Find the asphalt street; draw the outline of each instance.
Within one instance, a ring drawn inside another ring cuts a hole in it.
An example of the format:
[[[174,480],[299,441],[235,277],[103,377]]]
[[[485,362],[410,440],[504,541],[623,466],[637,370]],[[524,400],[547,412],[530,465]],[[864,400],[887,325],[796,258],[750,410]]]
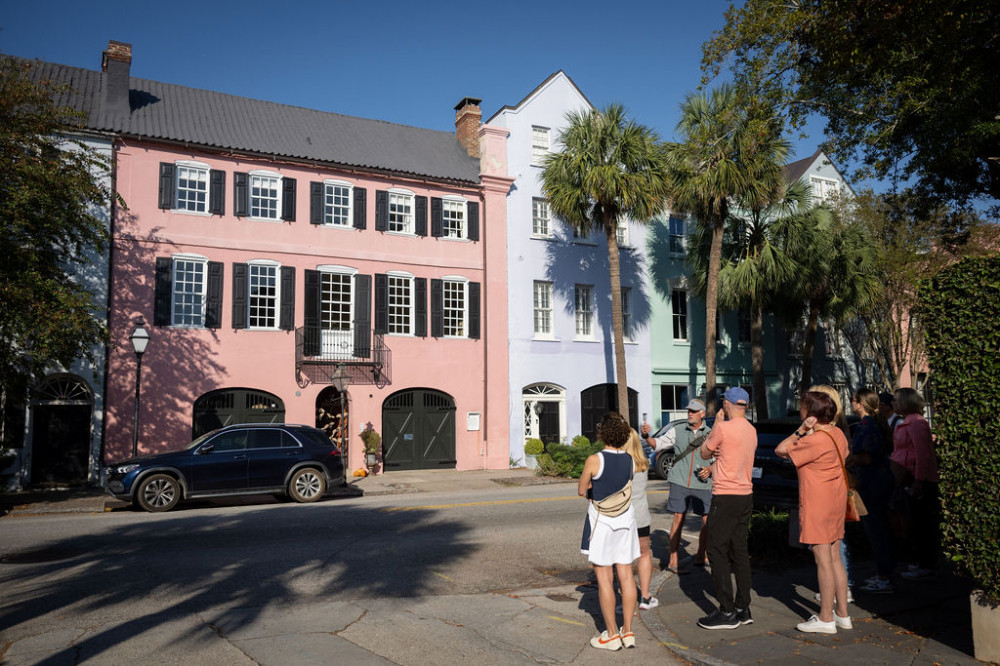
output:
[[[108,513],[6,517],[0,524],[4,537],[0,546],[0,660],[4,664],[146,663],[277,664],[348,663],[354,664],[603,663],[609,656],[587,645],[599,622],[596,595],[584,557],[578,552],[584,505],[571,483],[508,486],[334,499],[307,506],[252,499],[235,505],[193,504],[163,515],[116,510]],[[638,646],[615,657],[624,663],[673,661],[671,654],[637,621]],[[653,482],[653,495],[666,491]]]

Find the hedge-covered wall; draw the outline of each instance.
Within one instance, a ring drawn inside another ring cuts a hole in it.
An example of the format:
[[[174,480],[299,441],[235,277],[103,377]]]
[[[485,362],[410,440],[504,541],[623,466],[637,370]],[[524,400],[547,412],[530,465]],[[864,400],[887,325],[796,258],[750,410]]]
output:
[[[1000,256],[966,259],[941,271],[932,278],[922,281],[919,292],[919,314],[925,327],[933,393],[934,427],[940,464],[944,546],[947,554],[991,601],[1000,601]]]

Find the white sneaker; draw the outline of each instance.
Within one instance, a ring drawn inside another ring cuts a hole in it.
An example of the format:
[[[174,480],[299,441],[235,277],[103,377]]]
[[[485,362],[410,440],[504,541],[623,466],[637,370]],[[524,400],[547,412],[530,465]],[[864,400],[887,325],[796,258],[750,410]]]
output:
[[[848,589],[847,603],[854,603],[854,599],[852,591],[849,587]],[[816,602],[821,602],[821,596],[818,591],[814,596]]]
[[[822,621],[815,614],[806,621],[798,624],[796,628],[800,631],[808,633],[812,633],[837,634],[837,625],[835,621],[826,622]]]
[[[835,624],[838,629],[853,629],[852,621],[850,617],[840,617],[834,611],[833,615]]]
[[[649,610],[655,608],[659,606],[658,598],[654,596],[650,596],[649,598],[640,598],[640,602],[638,607],[643,610]]]
[[[633,631],[625,632],[624,628],[621,628],[619,632],[622,644],[624,648],[634,648],[636,644],[636,640]]]
[[[609,637],[606,629],[599,635],[592,638],[590,642],[593,647],[600,649],[615,651],[622,649],[623,645],[620,635],[617,633],[613,636]]]

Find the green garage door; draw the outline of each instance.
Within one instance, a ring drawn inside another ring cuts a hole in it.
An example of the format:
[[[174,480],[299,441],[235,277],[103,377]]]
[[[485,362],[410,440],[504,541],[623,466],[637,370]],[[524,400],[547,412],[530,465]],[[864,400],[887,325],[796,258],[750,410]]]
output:
[[[243,388],[217,390],[204,394],[195,401],[193,408],[193,438],[222,427],[235,424],[254,423],[283,423],[285,419],[285,409],[282,400],[276,396],[267,392]]]
[[[414,389],[400,392],[387,398],[383,406],[383,421],[384,439],[383,462],[386,470],[455,468],[456,464],[455,431],[455,402],[448,394],[428,389]]]

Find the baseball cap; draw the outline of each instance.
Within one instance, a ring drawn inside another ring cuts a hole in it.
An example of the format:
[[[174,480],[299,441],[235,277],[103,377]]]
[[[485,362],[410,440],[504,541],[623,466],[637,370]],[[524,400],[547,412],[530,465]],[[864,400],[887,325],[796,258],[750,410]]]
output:
[[[878,397],[881,405],[892,406],[893,404],[894,398],[893,394],[886,392],[881,392]]]
[[[703,402],[697,399],[692,399],[688,404],[686,408],[689,411],[705,411],[706,408]]]
[[[737,404],[741,404],[744,406],[748,405],[749,399],[748,393],[742,387],[732,387],[725,392],[723,396],[726,401],[727,399],[730,403]]]

